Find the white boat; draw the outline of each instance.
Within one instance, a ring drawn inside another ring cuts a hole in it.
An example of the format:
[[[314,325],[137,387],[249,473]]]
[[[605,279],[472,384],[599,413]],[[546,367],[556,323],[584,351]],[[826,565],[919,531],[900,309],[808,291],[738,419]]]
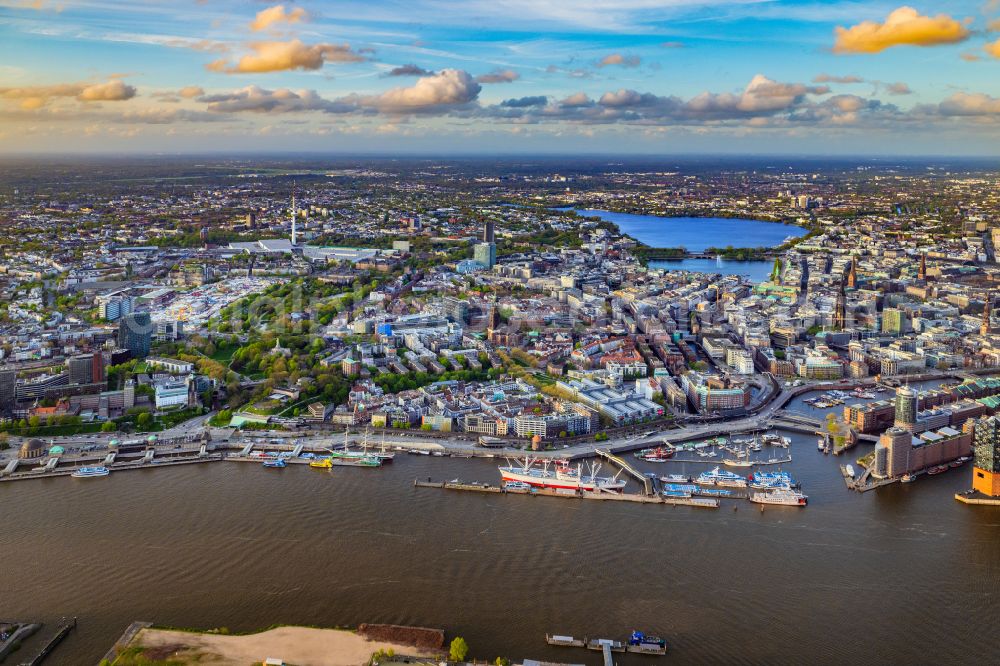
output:
[[[691,478],[685,475],[679,474],[667,474],[669,475],[659,476],[660,481],[667,484],[680,483],[691,483]]]
[[[714,485],[728,487],[747,487],[747,478],[728,471],[715,467],[714,469],[703,473],[697,478],[696,482],[703,485]]]
[[[512,481],[525,483],[533,487],[571,490],[619,492],[623,491],[627,481],[619,480],[620,473],[614,477],[603,477],[596,475],[600,468],[600,463],[589,463],[589,469],[585,473],[581,463],[574,468],[566,461],[557,461],[554,465],[547,460],[542,461],[529,457],[514,462],[508,461],[507,465],[498,467],[504,482]]]
[[[86,478],[101,477],[109,475],[110,471],[107,467],[101,466],[97,466],[95,467],[82,467],[73,472],[71,476],[74,478]]]
[[[807,503],[807,496],[797,491],[786,488],[779,488],[769,491],[753,492],[750,496],[750,501],[761,504],[787,505],[794,506],[805,506]]]
[[[825,441],[822,437],[817,440],[817,447],[819,451],[823,451],[825,447]]]

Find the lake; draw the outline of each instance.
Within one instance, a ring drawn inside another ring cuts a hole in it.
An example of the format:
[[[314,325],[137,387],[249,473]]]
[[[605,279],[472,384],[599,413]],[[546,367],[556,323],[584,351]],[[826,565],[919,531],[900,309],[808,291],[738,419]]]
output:
[[[577,214],[590,217],[595,216],[617,225],[621,232],[651,247],[663,248],[672,247],[683,247],[691,252],[702,252],[711,247],[722,247],[731,246],[741,248],[776,247],[782,244],[787,237],[800,237],[808,233],[803,227],[750,219],[703,217],[666,217],[651,215],[641,215],[594,209],[576,209]]]
[[[735,275],[748,276],[752,282],[757,283],[768,280],[774,265],[774,261],[738,261],[719,259],[692,258],[694,259],[668,260],[652,260],[648,262],[648,267],[652,269],[675,270],[682,270],[705,273],[718,273],[724,275]]]

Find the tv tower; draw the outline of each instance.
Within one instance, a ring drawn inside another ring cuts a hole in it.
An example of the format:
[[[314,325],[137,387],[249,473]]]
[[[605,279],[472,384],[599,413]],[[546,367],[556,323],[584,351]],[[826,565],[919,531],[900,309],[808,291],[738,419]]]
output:
[[[293,185],[291,208],[291,235],[290,240],[293,247],[296,245],[296,220],[297,214],[295,194],[295,189]]]

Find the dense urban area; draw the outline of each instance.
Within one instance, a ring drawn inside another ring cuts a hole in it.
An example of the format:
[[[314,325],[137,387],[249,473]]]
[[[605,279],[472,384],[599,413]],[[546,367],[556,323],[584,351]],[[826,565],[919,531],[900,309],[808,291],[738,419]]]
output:
[[[476,441],[480,446],[549,450],[591,444],[640,429],[661,430],[714,421],[744,421],[797,388],[846,383],[862,398],[864,386],[901,386],[895,399],[848,403],[822,426],[830,447],[846,449],[866,435],[883,435],[873,454],[860,461],[874,479],[895,479],[977,453],[976,491],[998,495],[1000,381],[983,376],[1000,367],[1000,330],[994,326],[998,193],[997,174],[961,164],[922,168],[905,165],[721,164],[717,167],[624,165],[592,161],[556,174],[543,162],[372,161],[359,166],[231,161],[177,163],[103,160],[88,164],[7,164],[0,207],[4,228],[0,314],[0,426],[9,455],[46,460],[66,450],[51,438],[102,432],[124,439],[192,424],[249,430],[354,429]],[[779,247],[746,247],[735,237],[696,253],[681,247],[653,247],[584,212],[592,209],[669,217],[754,219],[784,223],[793,231]],[[774,262],[765,281],[730,274],[657,268],[656,261],[696,256]],[[950,381],[933,390],[910,389],[910,378],[949,377]],[[829,404],[846,402],[835,389]]]

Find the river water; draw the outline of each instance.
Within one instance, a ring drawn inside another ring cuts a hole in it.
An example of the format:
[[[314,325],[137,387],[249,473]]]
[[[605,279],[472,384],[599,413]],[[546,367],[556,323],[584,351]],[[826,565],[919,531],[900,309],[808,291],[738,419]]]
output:
[[[133,619],[169,625],[248,631],[279,623],[331,626],[383,622],[439,627],[468,639],[474,657],[491,660],[498,655],[597,664],[598,654],[545,645],[545,632],[623,638],[634,628],[665,635],[671,645],[670,663],[896,663],[997,662],[1000,658],[997,588],[1000,583],[1000,509],[960,505],[952,495],[970,485],[970,467],[861,495],[846,490],[834,457],[816,452],[815,438],[795,435],[790,468],[810,498],[809,507],[759,507],[729,500],[718,510],[536,497],[484,495],[413,487],[414,478],[497,481],[496,460],[467,460],[405,455],[381,470],[342,468],[327,472],[297,465],[274,471],[250,463],[216,463],[115,473],[103,479],[53,479],[0,484],[0,502],[4,508],[0,615],[53,622],[63,615],[79,615],[80,627],[54,653],[49,664],[93,664]],[[651,663],[652,658],[615,655],[621,664]],[[684,464],[645,465],[645,469],[678,472]],[[689,474],[708,466],[687,464]]]

